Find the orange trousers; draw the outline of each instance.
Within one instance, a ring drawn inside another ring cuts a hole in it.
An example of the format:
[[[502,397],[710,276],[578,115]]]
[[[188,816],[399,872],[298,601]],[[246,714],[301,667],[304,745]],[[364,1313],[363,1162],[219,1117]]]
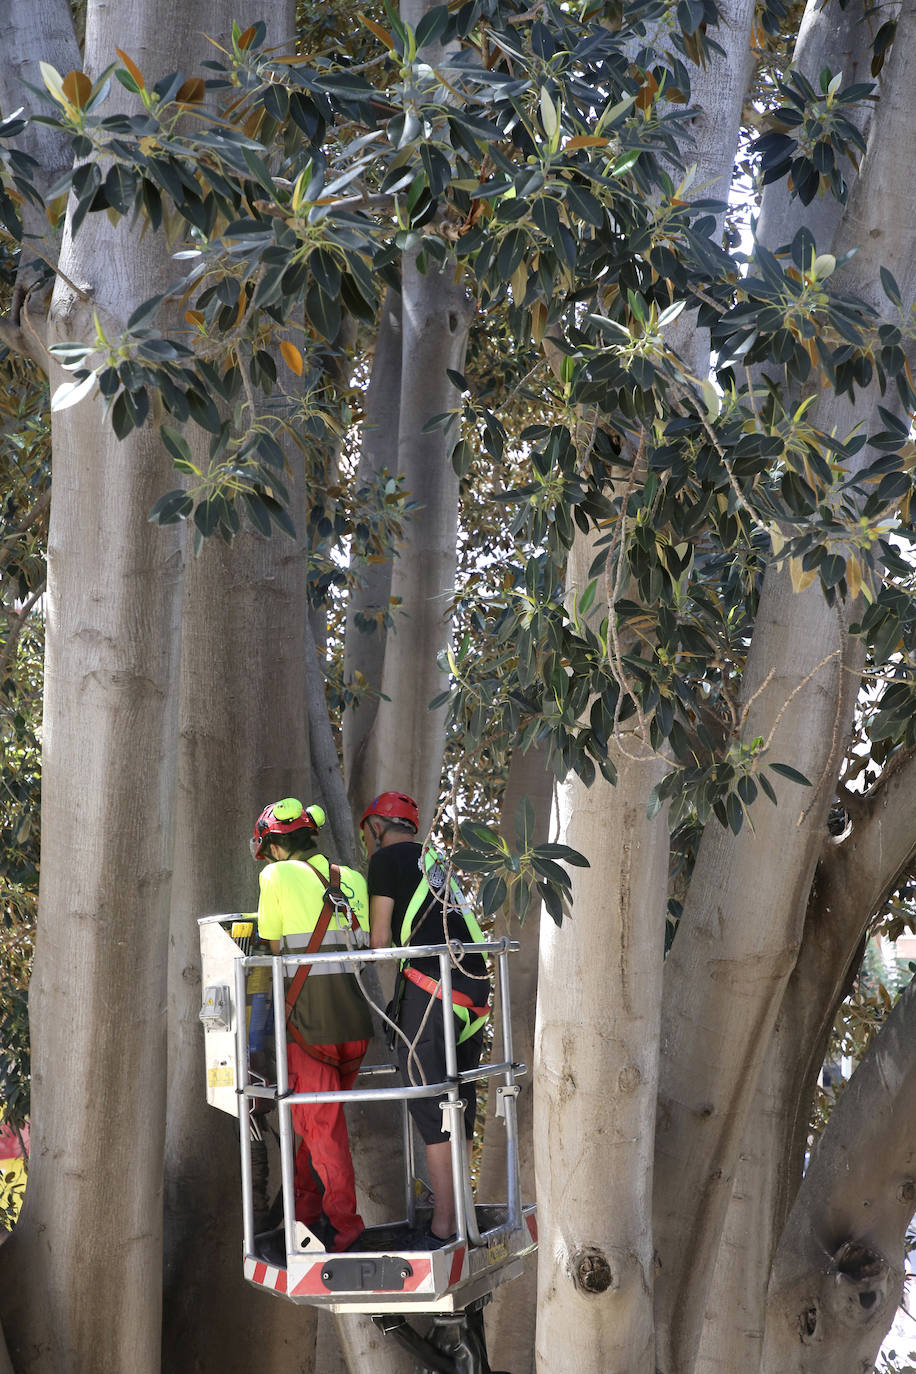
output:
[[[334,1244],[336,1250],[346,1249],[365,1228],[357,1209],[354,1174],[343,1104],[338,1101],[292,1106],[291,1111],[292,1128],[301,1139],[295,1162],[295,1218],[311,1227],[324,1213],[336,1233]],[[314,1058],[293,1041],[287,1043],[287,1054],[290,1090],[294,1093],[348,1090],[353,1086],[368,1045],[368,1040],[311,1046],[322,1058]],[[315,1174],[324,1189],[319,1188]]]

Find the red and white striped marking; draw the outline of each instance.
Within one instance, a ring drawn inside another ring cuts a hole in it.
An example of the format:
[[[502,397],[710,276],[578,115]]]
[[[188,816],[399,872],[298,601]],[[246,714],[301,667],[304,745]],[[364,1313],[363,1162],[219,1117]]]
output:
[[[267,1264],[262,1261],[247,1257],[244,1261],[244,1277],[250,1281],[280,1294],[287,1294],[287,1274],[286,1270]]]

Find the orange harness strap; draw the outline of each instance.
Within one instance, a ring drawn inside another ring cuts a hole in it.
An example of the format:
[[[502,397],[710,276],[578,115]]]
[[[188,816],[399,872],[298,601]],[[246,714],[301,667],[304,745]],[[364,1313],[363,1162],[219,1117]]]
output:
[[[297,1029],[289,1023],[292,1012],[306,979],[312,968],[312,964],[304,964],[299,966],[285,996],[287,1033],[304,1052],[320,1062],[327,1063],[340,1068],[341,1073],[346,1074],[358,1065],[362,1056],[353,1063],[347,1062],[342,1064],[315,1052],[317,1047],[307,1043]],[[325,885],[325,901],[304,953],[311,955],[317,953],[328,929],[336,907],[331,899],[332,892],[342,898],[339,866],[330,864],[328,880]],[[360,929],[358,919],[350,908],[351,927],[355,931]],[[317,868],[306,859],[307,864],[324,883],[325,881]]]
[[[442,995],[441,983],[409,966],[403,969],[403,976],[425,991],[441,1001]],[[452,996],[453,1004],[466,1008],[476,1018],[487,1017],[490,1013],[490,1005],[476,1006],[468,995],[453,989]]]

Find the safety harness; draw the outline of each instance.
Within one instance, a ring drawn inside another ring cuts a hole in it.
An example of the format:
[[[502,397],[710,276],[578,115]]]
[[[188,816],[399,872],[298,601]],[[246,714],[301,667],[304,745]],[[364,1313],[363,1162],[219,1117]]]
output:
[[[401,946],[409,945],[416,917],[434,891],[428,879],[437,865],[443,874],[446,869],[445,860],[431,847],[423,855],[424,873],[406,909],[402,920],[399,939]],[[456,1043],[462,1043],[476,1033],[490,1015],[489,1002],[479,1007],[468,994],[452,989],[453,1012],[462,1024]],[[471,942],[482,943],[485,937],[454,876],[450,874],[448,892],[445,902],[450,909],[460,912],[464,920]],[[402,976],[435,998],[442,1000],[442,987],[439,981],[420,972],[404,961],[400,971]],[[436,900],[441,903],[443,899],[436,894]]]
[[[353,911],[340,885],[340,867],[330,863],[328,878],[324,878],[319,869],[309,860],[302,860],[319,878],[324,888],[324,904],[305,950],[305,955],[312,955],[318,952],[332,919],[343,912],[347,918],[354,933],[361,930],[357,916]],[[299,1031],[290,1021],[294,1007],[313,965],[309,963],[299,966],[286,992],[286,1022],[287,1034],[304,1052],[317,1061],[338,1068],[343,1076],[360,1065],[362,1054],[352,1061],[340,1061],[324,1054],[318,1046],[306,1042]]]

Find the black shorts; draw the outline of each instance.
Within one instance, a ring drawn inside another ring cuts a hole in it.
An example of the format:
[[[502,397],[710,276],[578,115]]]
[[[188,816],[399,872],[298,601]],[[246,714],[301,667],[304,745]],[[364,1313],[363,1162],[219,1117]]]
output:
[[[420,1063],[427,1083],[443,1082],[447,1079],[442,1007],[441,1001],[436,1000],[431,1008],[411,1059],[408,1073],[408,1048],[399,1036],[397,1041],[399,1066],[405,1086],[420,1086],[423,1081],[418,1068]],[[438,1096],[415,1099],[409,1102],[409,1109],[425,1145],[436,1144],[449,1140],[439,1102],[443,1099]],[[431,1000],[429,993],[406,980],[398,1021],[401,1030],[409,1042],[413,1042]],[[483,1041],[483,1026],[457,1047],[458,1072],[466,1072],[479,1066]],[[477,1083],[467,1082],[460,1085],[460,1095],[465,1103],[464,1119],[466,1139],[473,1138],[477,1101]],[[465,1024],[455,1017],[456,1040]]]

